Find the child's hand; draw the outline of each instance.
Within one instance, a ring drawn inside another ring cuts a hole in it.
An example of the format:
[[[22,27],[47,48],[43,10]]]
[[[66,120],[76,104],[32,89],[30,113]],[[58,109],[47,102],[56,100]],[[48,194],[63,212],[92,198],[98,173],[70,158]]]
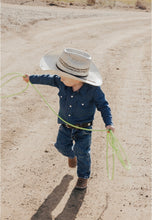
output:
[[[115,129],[113,125],[109,125],[105,127],[107,128],[105,129],[110,130],[114,133]]]
[[[29,77],[26,73],[23,77],[23,80],[28,83],[29,81]]]

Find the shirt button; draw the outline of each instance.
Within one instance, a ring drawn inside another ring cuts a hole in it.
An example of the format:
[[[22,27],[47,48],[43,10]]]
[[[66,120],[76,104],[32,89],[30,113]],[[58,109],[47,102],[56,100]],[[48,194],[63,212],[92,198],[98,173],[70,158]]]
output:
[[[70,108],[72,108],[72,105],[69,105]]]
[[[84,106],[84,103],[80,104],[83,106]]]
[[[62,98],[62,96],[59,97]]]
[[[71,115],[72,114],[67,115],[70,117]]]
[[[71,95],[71,98],[73,98],[73,95]]]

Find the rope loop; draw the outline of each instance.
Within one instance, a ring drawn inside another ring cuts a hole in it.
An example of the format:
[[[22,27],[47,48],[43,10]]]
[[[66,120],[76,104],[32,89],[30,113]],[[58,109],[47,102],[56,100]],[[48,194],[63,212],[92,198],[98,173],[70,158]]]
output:
[[[1,84],[0,88],[2,88],[8,83],[14,79],[21,77],[23,77],[23,75],[19,73],[9,73],[7,74],[2,77],[1,76],[1,81],[7,77],[8,76],[15,75],[13,74],[17,75],[12,77],[2,84]],[[1,96],[1,98],[7,98],[22,94],[23,93],[28,89],[29,85],[29,83],[27,83],[26,87],[24,89],[17,93],[11,94],[7,96]]]

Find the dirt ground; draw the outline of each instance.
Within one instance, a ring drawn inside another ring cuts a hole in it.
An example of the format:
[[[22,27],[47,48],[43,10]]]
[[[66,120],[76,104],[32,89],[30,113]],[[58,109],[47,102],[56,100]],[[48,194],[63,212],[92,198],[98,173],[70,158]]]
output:
[[[115,161],[115,176],[113,181],[108,179],[106,169],[106,132],[94,132],[92,143],[92,171],[87,190],[83,192],[73,191],[77,178],[76,169],[69,169],[66,158],[59,154],[53,145],[56,140],[58,130],[57,119],[31,87],[23,94],[10,98],[2,99],[1,142],[1,180],[2,184],[1,207],[1,220],[8,220],[125,220],[151,220],[151,162],[150,135],[151,131],[150,118],[150,89],[151,85],[150,66],[150,13],[135,10],[109,9],[82,9],[18,5],[2,4],[2,45],[1,49],[2,65],[2,76],[8,73],[14,72],[34,74],[42,74],[39,65],[40,58],[49,51],[53,53],[60,54],[65,46],[85,50],[89,53],[101,72],[103,80],[102,88],[105,93],[111,107],[116,130],[115,134],[123,145],[130,161],[132,168],[128,171],[123,168],[118,160]],[[58,90],[52,87],[44,86],[37,86],[53,108],[58,112]],[[23,90],[25,84],[20,77],[6,85],[2,91],[5,96]],[[94,121],[94,128],[104,129],[104,124],[98,111]],[[110,165],[112,162],[110,156],[109,158]]]

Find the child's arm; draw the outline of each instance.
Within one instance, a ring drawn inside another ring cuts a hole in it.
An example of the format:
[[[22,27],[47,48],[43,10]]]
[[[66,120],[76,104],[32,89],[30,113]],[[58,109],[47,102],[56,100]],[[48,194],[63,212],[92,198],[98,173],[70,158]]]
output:
[[[23,76],[23,80],[28,83],[29,81],[33,84],[49,85],[51,86],[58,87],[59,87],[59,85],[61,81],[60,82],[60,77],[56,75],[32,75],[30,76],[26,74]]]
[[[101,89],[99,88],[101,87],[97,87],[95,91],[94,96],[95,104],[98,110],[99,111],[100,111],[104,122],[107,130],[109,130],[109,129],[113,131],[114,133],[114,128],[112,120],[112,117],[111,110],[107,101],[105,98],[105,96]]]

